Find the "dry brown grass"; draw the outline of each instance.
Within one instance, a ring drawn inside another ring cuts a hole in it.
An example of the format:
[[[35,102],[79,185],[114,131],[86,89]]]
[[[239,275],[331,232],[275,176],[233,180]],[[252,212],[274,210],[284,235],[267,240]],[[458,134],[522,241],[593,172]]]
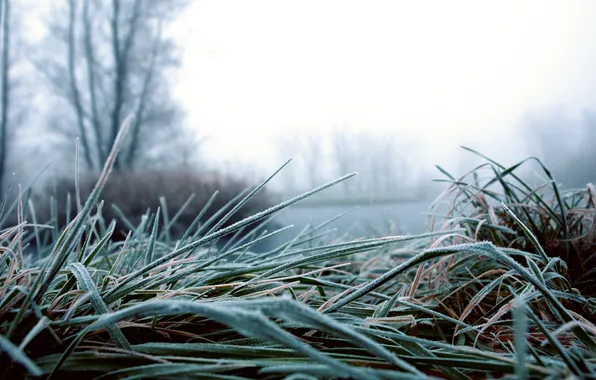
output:
[[[107,221],[114,219],[117,221],[115,239],[123,239],[128,232],[127,226],[122,222],[121,214],[125,215],[127,220],[134,226],[138,226],[143,216],[149,209],[153,214],[160,206],[162,213],[164,204],[160,202],[160,197],[165,198],[169,219],[180,213],[170,228],[171,238],[179,238],[188,229],[216,191],[217,195],[200,220],[202,224],[231,202],[235,205],[234,199],[251,185],[243,180],[213,172],[202,172],[184,168],[174,170],[121,171],[112,173],[104,188],[101,199],[105,202],[102,211],[103,218]],[[67,200],[70,193],[70,215],[76,214],[75,180],[68,178],[57,180],[55,186],[46,187],[44,194],[37,196],[35,202],[38,221],[45,223],[51,220],[51,209],[47,194],[53,194],[57,202],[57,209],[58,226],[63,227],[66,223],[68,211]],[[275,201],[275,195],[264,189],[252,198],[222,226],[230,225],[271,206]],[[89,196],[98,178],[98,174],[90,174],[81,177],[79,181],[80,197],[83,201]],[[113,205],[120,209],[122,213],[117,212]]]

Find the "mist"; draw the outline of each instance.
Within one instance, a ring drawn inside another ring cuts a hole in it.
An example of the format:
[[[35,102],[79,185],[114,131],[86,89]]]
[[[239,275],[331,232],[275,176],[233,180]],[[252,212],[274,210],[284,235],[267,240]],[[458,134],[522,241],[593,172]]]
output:
[[[544,161],[564,187],[580,187],[595,181],[591,144],[595,141],[596,78],[592,73],[596,58],[592,20],[596,7],[593,2],[482,2],[318,1],[158,1],[134,24],[127,24],[132,2],[122,1],[120,13],[122,49],[128,32],[135,40],[120,67],[111,55],[108,20],[115,11],[106,4],[97,7],[97,19],[85,17],[87,1],[15,1],[11,21],[10,104],[3,186],[14,171],[17,183],[25,184],[43,170],[37,189],[48,188],[58,178],[73,177],[76,163],[80,173],[95,172],[103,163],[117,128],[129,114],[137,117],[139,135],[126,146],[119,165],[125,170],[177,170],[182,167],[257,184],[291,158],[291,162],[266,186],[280,199],[294,196],[353,172],[358,175],[304,202],[303,207],[338,207],[334,213],[353,206],[378,204],[375,218],[388,211],[401,223],[412,219],[409,230],[422,231],[427,206],[446,186],[432,180],[446,177],[435,165],[457,178],[483,160],[460,147],[470,147],[508,166],[532,155]],[[72,73],[69,77],[69,8],[74,11]],[[121,91],[114,90],[114,77],[125,65],[129,71],[122,79]],[[417,203],[415,210],[401,211]]]

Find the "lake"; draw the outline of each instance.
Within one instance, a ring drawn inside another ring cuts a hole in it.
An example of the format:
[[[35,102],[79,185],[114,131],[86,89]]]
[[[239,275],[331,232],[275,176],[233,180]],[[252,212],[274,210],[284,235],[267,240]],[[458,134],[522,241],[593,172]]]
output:
[[[351,204],[341,205],[337,204],[327,205],[295,205],[281,212],[275,219],[278,224],[285,226],[293,224],[293,228],[276,236],[267,243],[254,248],[255,252],[268,250],[293,238],[310,222],[312,227],[323,223],[347,211],[347,214],[325,226],[321,231],[337,228],[337,232],[333,236],[338,236],[348,233],[352,238],[385,236],[391,234],[417,234],[426,232],[426,221],[428,209],[432,201],[424,200],[419,201],[375,204],[361,204],[357,205]]]

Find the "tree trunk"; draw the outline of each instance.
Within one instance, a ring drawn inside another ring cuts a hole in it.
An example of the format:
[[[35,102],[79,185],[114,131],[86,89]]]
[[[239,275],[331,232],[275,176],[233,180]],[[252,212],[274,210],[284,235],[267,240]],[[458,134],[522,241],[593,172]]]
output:
[[[98,165],[102,166],[107,159],[107,153],[106,149],[110,147],[104,147],[104,139],[102,133],[102,125],[99,120],[97,106],[95,68],[95,58],[93,49],[92,26],[89,13],[89,1],[85,1],[83,7],[84,37],[84,47],[85,53],[84,55],[86,63],[88,80],[91,116],[91,122],[96,141],[97,157]]]
[[[69,16],[68,39],[68,65],[69,77],[72,100],[75,109],[81,142],[83,149],[84,158],[89,168],[96,169],[96,166],[91,156],[90,145],[89,147],[87,132],[85,128],[83,111],[81,103],[79,90],[77,86],[75,60],[75,17],[76,13],[75,0],[69,0]]]
[[[6,166],[8,141],[7,132],[9,101],[9,63],[9,44],[10,40],[9,31],[9,18],[10,14],[9,4],[9,0],[2,0],[0,15],[2,36],[1,45],[1,60],[0,89],[1,93],[0,104],[1,109],[0,122],[0,191],[2,191],[6,174]]]
[[[161,38],[161,25],[155,39],[151,53],[150,64],[143,81],[143,86],[135,116],[134,123],[132,127],[131,140],[127,158],[127,167],[131,169],[134,165],[134,161],[137,155],[137,151],[139,148],[140,143],[139,139],[141,138],[140,133],[143,120],[142,120],[147,102],[147,98],[148,98],[156,60]]]
[[[111,117],[111,132],[108,146],[111,146],[115,140],[121,123],[122,115],[122,110],[125,100],[125,91],[128,73],[128,55],[131,49],[137,29],[137,22],[140,16],[140,4],[139,0],[135,0],[133,8],[133,13],[129,22],[129,29],[128,34],[124,40],[124,44],[120,44],[119,20],[120,16],[120,9],[119,0],[113,0],[113,15],[111,23],[112,33],[112,46],[114,61],[115,72],[114,85],[114,105]],[[122,169],[125,162],[121,154],[114,167],[115,170]]]

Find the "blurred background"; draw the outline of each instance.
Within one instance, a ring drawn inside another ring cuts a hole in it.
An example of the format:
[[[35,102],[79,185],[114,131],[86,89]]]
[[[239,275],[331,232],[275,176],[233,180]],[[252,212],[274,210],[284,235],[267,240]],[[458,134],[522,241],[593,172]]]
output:
[[[42,172],[36,183],[74,174],[77,137],[79,171],[92,172],[101,169],[121,123],[130,114],[136,118],[115,170],[186,170],[238,177],[251,184],[271,174],[289,158],[294,160],[269,184],[270,191],[285,199],[354,171],[359,175],[282,214],[281,220],[299,226],[311,221],[316,224],[357,206],[343,224],[390,231],[422,232],[425,227],[424,211],[444,186],[431,180],[442,175],[433,165],[437,164],[457,176],[472,168],[479,160],[459,146],[469,146],[509,166],[531,154],[545,160],[564,187],[580,187],[596,180],[596,37],[594,1],[414,1],[151,0],[1,0],[0,75],[0,184],[5,188],[14,171],[16,183],[26,184]]]

